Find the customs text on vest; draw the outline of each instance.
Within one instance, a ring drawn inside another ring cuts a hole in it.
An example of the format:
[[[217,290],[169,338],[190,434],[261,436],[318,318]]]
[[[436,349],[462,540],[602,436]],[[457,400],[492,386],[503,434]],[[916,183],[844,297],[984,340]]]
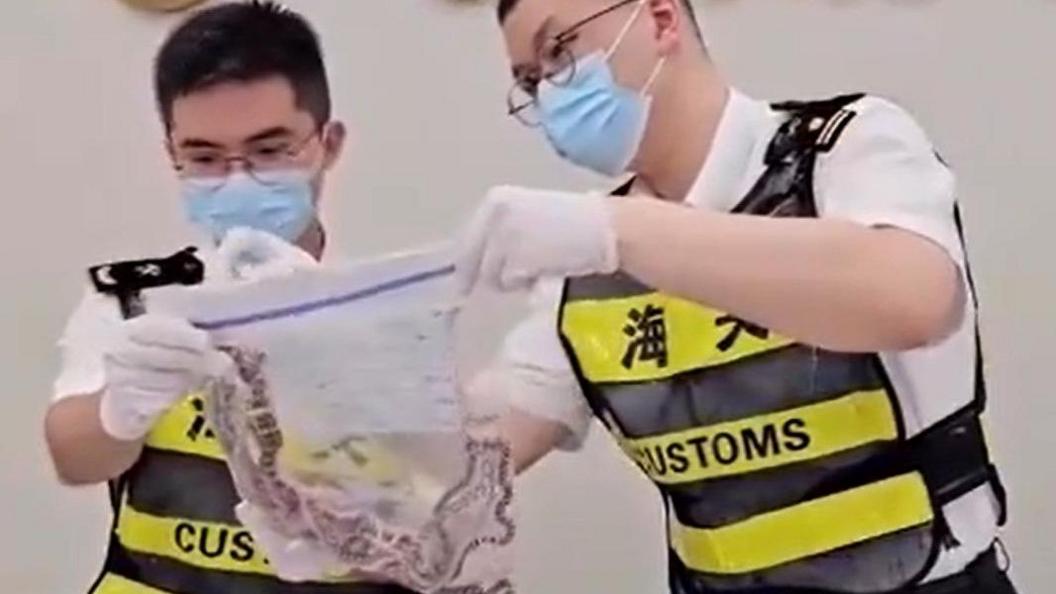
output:
[[[770,587],[839,592],[887,592],[918,583],[930,570],[943,547],[957,546],[940,508],[987,482],[1004,498],[987,452],[979,419],[985,400],[980,357],[976,401],[918,435],[907,437],[896,396],[878,355],[837,353],[804,345],[728,314],[655,291],[623,274],[568,280],[560,320],[560,333],[593,411],[616,437],[624,451],[658,485],[667,506],[672,591],[685,594]],[[774,107],[788,115],[768,147],[765,172],[734,212],[763,216],[816,217],[812,178],[818,154],[831,149],[854,114],[851,107],[861,94],[819,102],[781,104]]]

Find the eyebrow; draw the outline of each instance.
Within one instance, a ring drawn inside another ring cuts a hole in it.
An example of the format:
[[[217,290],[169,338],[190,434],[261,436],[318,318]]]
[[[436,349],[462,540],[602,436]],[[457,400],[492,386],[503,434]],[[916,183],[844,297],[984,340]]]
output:
[[[276,126],[254,134],[242,141],[242,144],[249,144],[293,135],[293,131],[284,126]],[[187,149],[222,149],[224,146],[213,141],[205,139],[191,137],[180,142],[179,147]]]
[[[291,136],[295,133],[291,129],[284,126],[277,126],[257,133],[244,140],[242,144],[249,144],[262,141],[274,139],[280,137]]]
[[[179,148],[194,149],[218,149],[223,147],[218,144],[208,140],[195,138],[183,139],[179,144]]]

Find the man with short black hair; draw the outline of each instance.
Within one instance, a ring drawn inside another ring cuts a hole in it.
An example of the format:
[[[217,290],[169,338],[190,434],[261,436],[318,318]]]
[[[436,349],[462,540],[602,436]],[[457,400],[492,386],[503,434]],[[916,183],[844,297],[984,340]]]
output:
[[[518,465],[525,468],[555,446],[576,447],[592,415],[603,423],[627,454],[658,487],[668,518],[671,591],[677,594],[734,593],[768,594],[821,593],[1006,594],[1014,592],[993,549],[1004,511],[1003,491],[988,455],[979,419],[985,398],[974,298],[956,211],[954,178],[912,116],[888,101],[861,94],[769,105],[732,90],[704,47],[686,0],[501,0],[498,10],[515,81],[509,96],[509,115],[542,134],[563,159],[606,176],[632,176],[613,196],[503,187],[491,191],[466,231],[459,271],[465,293],[479,286],[504,291],[533,291],[539,310],[509,336],[497,366],[471,386],[476,393],[508,395],[514,407],[506,421]]]
[[[360,583],[286,583],[278,579],[256,543],[234,515],[238,500],[221,449],[203,416],[203,402],[192,394],[200,388],[215,350],[207,335],[184,320],[148,313],[132,320],[120,320],[116,302],[94,293],[84,299],[71,318],[61,342],[62,365],[46,420],[46,436],[60,480],[69,485],[92,485],[110,481],[115,521],[104,571],[90,592],[97,594],[395,594],[407,591],[391,585]],[[173,31],[158,53],[155,69],[156,94],[170,159],[179,178],[187,220],[212,242],[220,242],[233,227],[262,230],[298,246],[311,258],[323,257],[326,234],[317,212],[326,173],[340,157],[345,135],[344,125],[332,119],[327,75],[316,35],[304,18],[271,2],[244,2],[220,5],[196,14]]]

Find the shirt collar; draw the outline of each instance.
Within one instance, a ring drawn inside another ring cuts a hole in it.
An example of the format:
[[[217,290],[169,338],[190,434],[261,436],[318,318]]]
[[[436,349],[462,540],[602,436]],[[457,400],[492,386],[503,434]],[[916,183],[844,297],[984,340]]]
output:
[[[761,154],[777,125],[773,112],[766,103],[751,98],[732,88],[706,160],[698,177],[687,195],[686,203],[698,207],[721,210],[728,210],[734,207],[746,190],[745,183],[755,172],[756,156]]]

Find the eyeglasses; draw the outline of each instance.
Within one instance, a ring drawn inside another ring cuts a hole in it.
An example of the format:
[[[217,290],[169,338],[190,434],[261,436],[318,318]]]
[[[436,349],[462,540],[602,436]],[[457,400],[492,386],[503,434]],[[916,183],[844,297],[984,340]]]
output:
[[[538,108],[538,87],[544,81],[554,86],[563,87],[571,83],[576,73],[576,58],[569,45],[578,38],[578,32],[586,25],[606,15],[626,6],[643,0],[621,0],[616,3],[584,18],[551,37],[539,48],[534,65],[527,74],[519,76],[511,88],[507,96],[507,113],[524,125],[530,127],[538,127],[540,123]]]
[[[241,163],[242,169],[262,184],[268,184],[272,173],[296,168],[300,157],[313,139],[321,136],[321,129],[317,128],[310,134],[298,141],[280,138],[251,143],[247,150],[238,155],[229,155],[219,149],[211,148],[190,148],[182,151],[175,156],[175,168],[180,176],[201,183],[214,183],[218,187],[223,184],[232,171],[234,163]]]

